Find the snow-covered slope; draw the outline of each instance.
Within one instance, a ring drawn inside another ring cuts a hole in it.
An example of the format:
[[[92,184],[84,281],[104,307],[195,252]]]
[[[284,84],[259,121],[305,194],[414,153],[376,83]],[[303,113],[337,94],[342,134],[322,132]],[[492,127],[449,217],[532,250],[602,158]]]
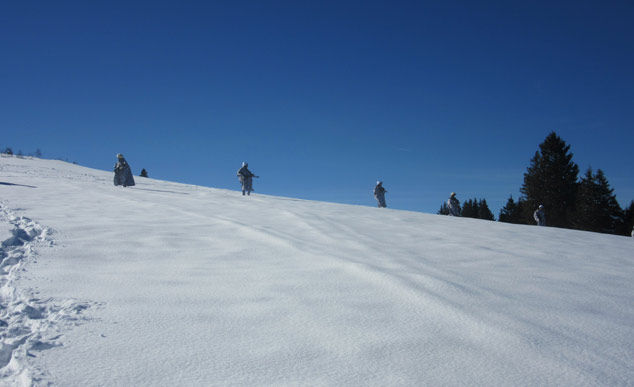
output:
[[[368,207],[332,204],[258,195],[243,197],[237,192],[138,178],[136,188],[113,187],[112,174],[56,161],[2,157],[0,161],[0,235],[2,239],[0,384],[79,386],[408,386],[469,385],[492,386],[525,385],[630,385],[634,384],[634,243],[630,238],[550,228],[541,228]]]

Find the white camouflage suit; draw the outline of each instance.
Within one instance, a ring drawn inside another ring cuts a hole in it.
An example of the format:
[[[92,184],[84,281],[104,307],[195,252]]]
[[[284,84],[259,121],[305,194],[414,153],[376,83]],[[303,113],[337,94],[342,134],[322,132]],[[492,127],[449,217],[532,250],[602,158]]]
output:
[[[447,206],[449,210],[449,216],[454,216],[458,217],[461,213],[461,209],[459,200],[456,198],[455,193],[452,193],[450,197],[447,202]]]
[[[545,214],[544,210],[542,206],[541,206],[534,212],[533,217],[536,222],[538,226],[546,226],[545,218]]]
[[[375,187],[373,192],[376,199],[378,203],[378,207],[381,208],[386,208],[385,193],[387,192],[385,188],[382,186],[382,182],[379,181]]]
[[[248,163],[243,163],[241,168],[237,171],[237,175],[241,183],[242,187],[242,194],[245,195],[245,193],[250,196],[250,192],[253,191],[252,182],[254,175],[248,168]]]

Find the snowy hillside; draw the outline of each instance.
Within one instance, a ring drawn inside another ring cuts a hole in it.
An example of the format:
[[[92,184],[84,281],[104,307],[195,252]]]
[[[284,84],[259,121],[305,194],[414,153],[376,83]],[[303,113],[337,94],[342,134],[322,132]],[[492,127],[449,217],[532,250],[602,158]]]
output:
[[[634,385],[634,239],[622,237],[357,206],[332,204],[258,195],[242,198],[241,193],[139,178],[133,188],[113,187],[111,173],[56,161],[2,157],[0,161],[0,235],[2,242],[0,326],[0,385],[116,386],[533,386]]]

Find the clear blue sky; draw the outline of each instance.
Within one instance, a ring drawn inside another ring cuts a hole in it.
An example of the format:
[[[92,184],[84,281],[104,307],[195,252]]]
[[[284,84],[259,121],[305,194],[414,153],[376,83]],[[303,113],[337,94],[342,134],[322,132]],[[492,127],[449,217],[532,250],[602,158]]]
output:
[[[29,153],[40,147],[46,158],[64,158],[92,168],[111,170],[117,153],[124,153],[136,176],[145,167],[151,177],[218,188],[239,189],[235,173],[243,160],[262,178],[254,182],[257,193],[375,206],[371,191],[377,179],[385,181],[388,207],[434,213],[454,190],[460,199],[486,198],[496,217],[510,194],[518,198],[523,175],[540,143],[553,130],[569,144],[582,173],[590,166],[603,169],[622,207],[634,199],[634,172],[630,155],[634,147],[634,3],[630,1],[406,1],[287,1],[54,1],[4,1],[0,6],[0,146]]]

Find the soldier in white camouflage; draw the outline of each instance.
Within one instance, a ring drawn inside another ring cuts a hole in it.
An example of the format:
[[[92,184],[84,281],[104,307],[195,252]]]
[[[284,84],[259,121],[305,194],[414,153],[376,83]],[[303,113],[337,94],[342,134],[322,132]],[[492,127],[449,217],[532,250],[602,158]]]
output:
[[[114,167],[114,186],[119,186],[120,185],[124,187],[130,186],[134,186],[135,182],[129,165],[121,153],[116,156],[118,160]]]
[[[250,195],[251,191],[253,191],[252,180],[254,177],[257,178],[248,168],[248,163],[243,162],[241,168],[237,171],[237,175],[242,186],[242,195]]]
[[[534,211],[533,217],[536,222],[538,226],[546,226],[545,216],[544,207],[543,205],[539,205],[538,209]]]
[[[461,213],[461,208],[460,203],[456,196],[455,192],[450,193],[450,197],[447,202],[447,207],[449,210],[449,216],[454,216],[459,217]]]
[[[374,196],[376,199],[378,203],[378,207],[381,208],[386,208],[385,193],[387,193],[386,189],[382,186],[382,181],[377,181],[377,183],[374,189]]]

